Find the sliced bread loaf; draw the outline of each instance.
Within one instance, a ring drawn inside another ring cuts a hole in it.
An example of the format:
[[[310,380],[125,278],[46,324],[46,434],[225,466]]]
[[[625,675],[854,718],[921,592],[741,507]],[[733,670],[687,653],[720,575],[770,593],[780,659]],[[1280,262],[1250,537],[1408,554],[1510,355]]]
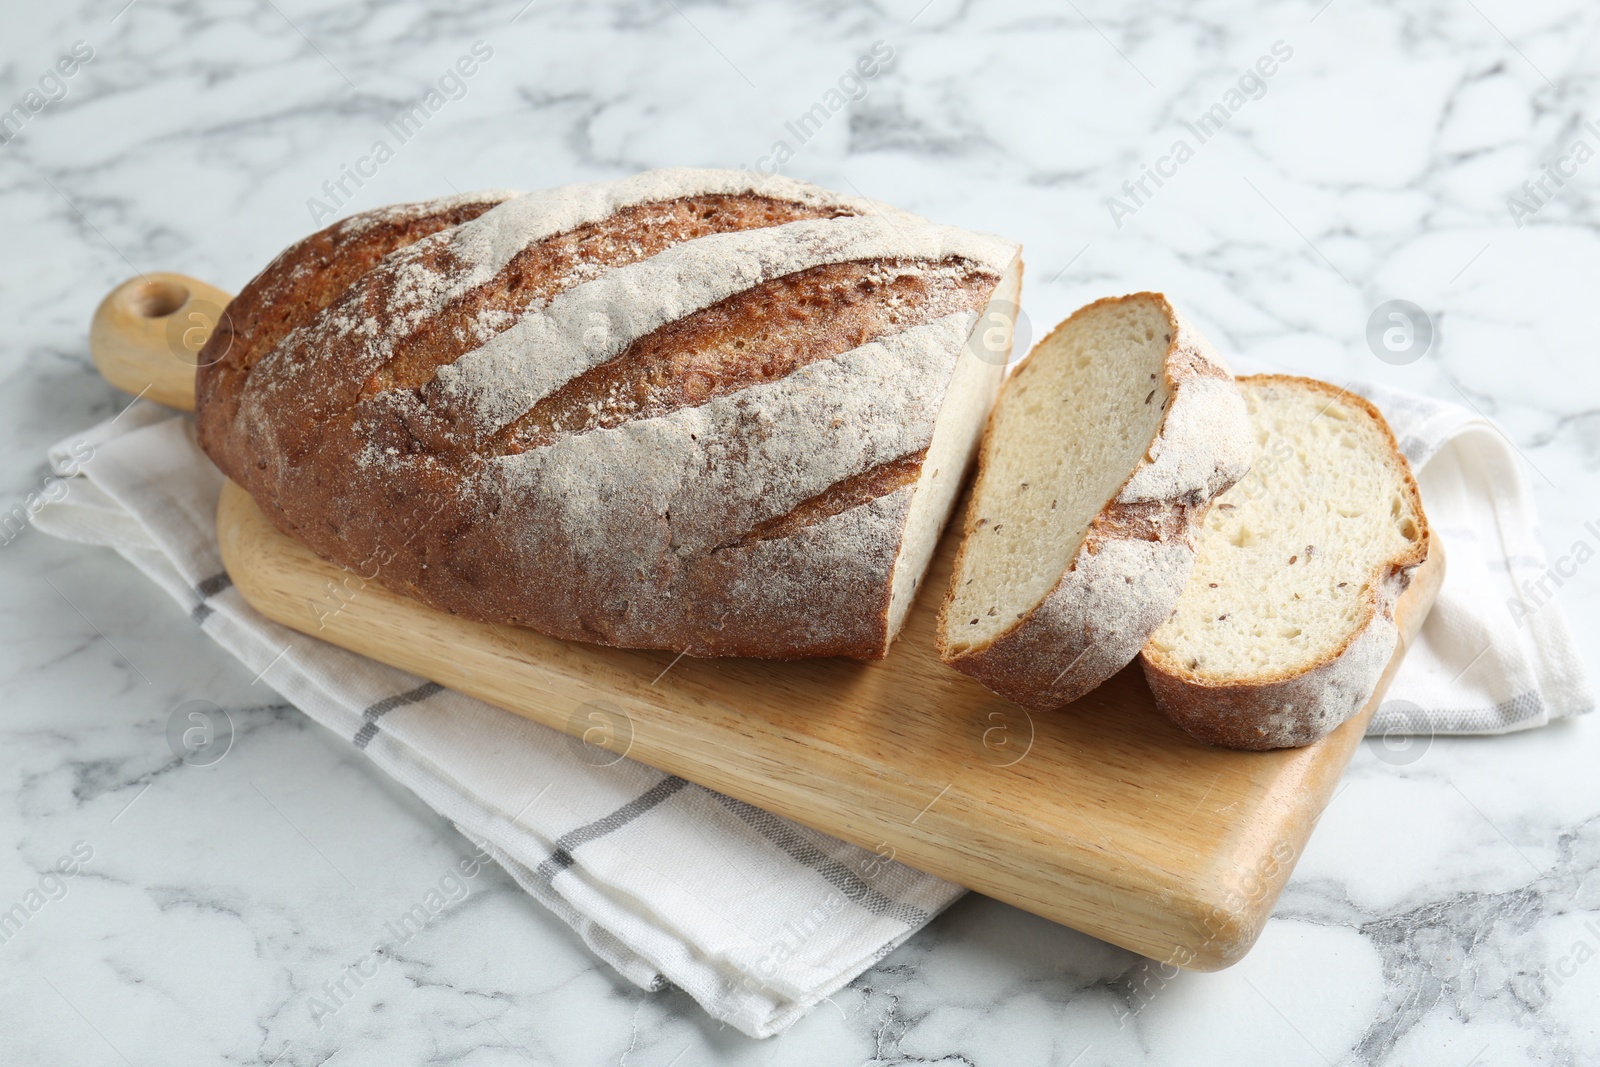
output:
[[[1199,740],[1232,748],[1265,749],[1308,745],[1363,708],[1396,648],[1395,602],[1429,552],[1430,535],[1415,481],[1382,415],[1366,400],[1318,380],[1266,374],[1239,379],[1254,427],[1255,453],[1250,475],[1218,499],[1203,523],[1194,573],[1172,616],[1153,634],[1140,659],[1158,705],[1177,724]]]
[[[1220,355],[1156,293],[1141,293],[1097,302],[1081,309],[1040,342],[1004,387],[985,433],[963,541],[938,624],[938,651],[943,661],[1025,707],[1046,710],[1076,699],[1129,663],[1176,603],[1194,562],[1193,524],[1212,497],[1234,484],[1249,468],[1250,434],[1243,402]]]
[[[443,611],[480,621],[519,624],[565,639],[720,656],[881,658],[899,630],[950,514],[1003,376],[1010,338],[995,350],[984,330],[1016,304],[1022,266],[1013,241],[932,224],[888,206],[749,171],[670,169],[534,193],[479,193],[359,214],[295,244],[241,291],[201,358],[197,381],[197,438],[222,471],[245,488],[277,526],[325,557]]]

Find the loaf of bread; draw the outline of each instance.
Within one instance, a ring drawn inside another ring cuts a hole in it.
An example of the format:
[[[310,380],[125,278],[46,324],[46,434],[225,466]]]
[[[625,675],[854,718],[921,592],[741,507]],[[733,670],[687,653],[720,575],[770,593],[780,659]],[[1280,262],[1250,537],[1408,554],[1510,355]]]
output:
[[[1171,617],[1154,633],[1140,656],[1146,677],[1161,709],[1188,733],[1210,743],[1244,750],[1304,746],[1327,734],[1365,706],[1396,649],[1395,603],[1430,550],[1430,533],[1414,478],[1382,415],[1367,400],[1321,381],[1265,374],[1239,379],[1256,435],[1252,473],[1217,500],[1202,527],[1194,573]]]
[[[1080,697],[1130,663],[1179,598],[1195,559],[1193,527],[1214,496],[1232,485],[1249,469],[1250,433],[1243,402],[1221,357],[1158,293],[1140,293],[1083,307],[1038,344],[1004,387],[985,435],[962,544],[938,624],[938,652],[944,661],[1025,707],[1045,711]]]
[[[471,619],[521,624],[563,638],[711,655],[881,657],[898,630],[952,507],[1002,376],[1008,349],[974,333],[986,314],[1014,307],[1020,285],[1018,246],[999,238],[936,225],[884,205],[750,172],[669,170],[528,194],[492,191],[355,215],[290,247],[243,289],[201,354],[197,386],[198,440],[222,470],[246,489],[277,526],[329,559],[433,606]]]

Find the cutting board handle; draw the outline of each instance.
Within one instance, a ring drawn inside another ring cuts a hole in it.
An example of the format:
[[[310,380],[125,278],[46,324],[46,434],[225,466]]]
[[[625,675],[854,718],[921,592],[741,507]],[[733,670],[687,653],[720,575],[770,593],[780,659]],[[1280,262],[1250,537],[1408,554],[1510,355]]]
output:
[[[123,390],[181,410],[195,409],[194,378],[200,352],[233,296],[199,279],[175,273],[154,272],[125,281],[106,296],[94,313],[90,331],[90,350],[95,365],[105,378]]]

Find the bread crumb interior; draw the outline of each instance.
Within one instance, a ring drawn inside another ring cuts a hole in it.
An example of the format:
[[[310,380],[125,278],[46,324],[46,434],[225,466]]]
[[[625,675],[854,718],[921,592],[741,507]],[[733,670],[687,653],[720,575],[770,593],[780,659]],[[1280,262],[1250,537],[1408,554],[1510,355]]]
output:
[[[1384,562],[1404,555],[1423,533],[1386,435],[1365,410],[1328,392],[1286,382],[1240,380],[1255,435],[1252,472],[1215,501],[1199,531],[1196,567],[1173,615],[1153,634],[1146,651],[1166,660],[1172,668],[1201,674],[1207,682],[1226,683],[1253,680],[1272,673],[1302,671],[1334,653],[1365,620],[1372,576]]]
[[[946,637],[953,651],[962,652],[997,637],[1033,609],[1053,589],[1079,549],[1093,519],[1117,493],[1152,445],[1170,396],[1162,369],[1172,339],[1166,305],[1151,296],[1089,306],[1042,340],[1005,389],[994,416],[988,452],[973,493],[973,520],[946,620]]]

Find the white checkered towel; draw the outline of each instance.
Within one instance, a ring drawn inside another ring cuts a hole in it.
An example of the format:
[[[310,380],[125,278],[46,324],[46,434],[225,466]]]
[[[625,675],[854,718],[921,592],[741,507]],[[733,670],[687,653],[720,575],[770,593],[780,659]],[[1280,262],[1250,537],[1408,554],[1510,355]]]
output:
[[[73,473],[66,496],[39,511],[34,523],[54,536],[113,547],[169,592],[209,635],[314,719],[345,737],[489,851],[524,888],[571,925],[597,954],[642,988],[672,982],[692,995],[711,1015],[757,1037],[779,1033],[959,898],[961,888],[628,760],[600,768],[577,756],[566,735],[269,622],[243,603],[221,567],[213,522],[221,477],[194,443],[191,420],[140,402],[118,418],[64,441],[50,453],[59,473]],[[1385,411],[1419,475],[1428,515],[1447,546],[1449,564],[1442,594],[1371,732],[1493,733],[1528,727],[1589,710],[1593,702],[1558,606],[1549,601],[1514,614],[1508,606],[1526,578],[1544,575],[1531,498],[1514,453],[1490,423],[1452,405],[1363,387]]]
[[[644,989],[680,986],[716,1018],[756,1037],[777,1034],[911,935],[962,894],[962,888],[625,758],[607,766],[560,732],[277,625],[253,611],[231,585],[220,561],[214,521],[222,477],[194,442],[191,419],[142,401],[114,420],[66,440],[50,453],[58,471],[78,470],[65,497],[38,512],[34,524],[54,536],[113,547],[167,591],[211,637],[305,713],[366,751],[373,761],[478,842],[530,893],[569,924],[598,956]]]

